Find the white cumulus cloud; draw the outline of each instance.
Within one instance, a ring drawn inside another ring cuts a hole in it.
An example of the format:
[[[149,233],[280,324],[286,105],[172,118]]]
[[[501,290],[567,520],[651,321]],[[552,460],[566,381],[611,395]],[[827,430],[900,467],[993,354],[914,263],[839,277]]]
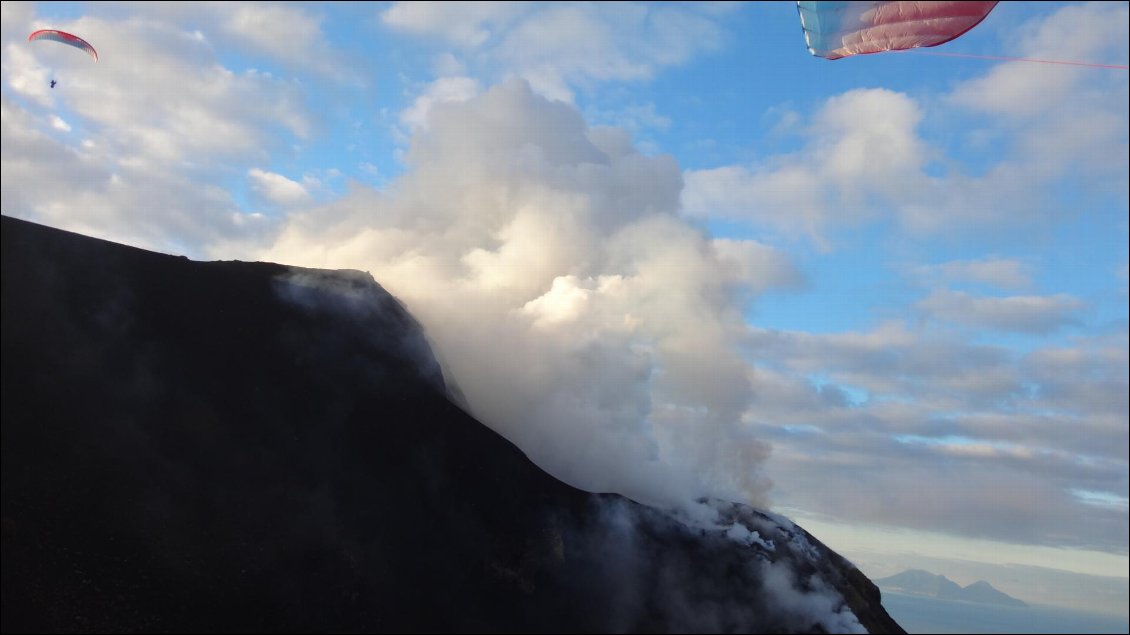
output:
[[[247,173],[252,189],[272,202],[282,205],[294,205],[310,201],[310,194],[303,185],[282,175],[257,168],[253,168]]]

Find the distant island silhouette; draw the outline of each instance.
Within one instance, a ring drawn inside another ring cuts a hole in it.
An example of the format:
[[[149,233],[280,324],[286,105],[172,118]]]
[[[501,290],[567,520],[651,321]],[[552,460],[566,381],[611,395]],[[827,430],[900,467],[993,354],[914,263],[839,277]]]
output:
[[[922,570],[912,569],[889,577],[873,580],[881,589],[905,594],[976,603],[1021,607],[1028,607],[1027,603],[1011,596],[995,588],[986,581],[978,581],[963,587],[943,576]]]

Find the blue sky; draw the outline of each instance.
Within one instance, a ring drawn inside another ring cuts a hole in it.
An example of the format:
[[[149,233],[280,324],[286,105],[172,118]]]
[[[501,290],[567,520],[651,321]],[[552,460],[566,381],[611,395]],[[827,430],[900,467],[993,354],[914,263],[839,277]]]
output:
[[[964,584],[986,576],[983,566],[1034,566],[1111,591],[1098,608],[1126,614],[1128,389],[1128,72],[1119,69],[891,52],[827,62],[806,52],[794,3],[282,3],[3,3],[3,214],[168,253],[369,271],[420,318],[475,414],[554,474],[577,485],[665,503],[711,494],[783,511],[878,578],[919,562]],[[976,29],[932,52],[1127,65],[1128,4],[1003,2]],[[83,35],[100,51],[99,63],[58,43],[25,41],[35,28],[57,28]],[[986,579],[1031,602],[1068,597],[1067,589],[1041,592]]]

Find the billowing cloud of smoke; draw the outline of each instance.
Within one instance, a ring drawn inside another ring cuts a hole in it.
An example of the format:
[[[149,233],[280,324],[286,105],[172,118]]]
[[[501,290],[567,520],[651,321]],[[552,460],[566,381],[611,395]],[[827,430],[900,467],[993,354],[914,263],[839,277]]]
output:
[[[338,201],[292,218],[262,259],[306,266],[368,270],[424,323],[450,376],[466,396],[474,415],[518,444],[533,460],[559,478],[590,491],[615,491],[644,502],[669,504],[711,494],[764,507],[768,483],[758,472],[769,448],[742,429],[739,421],[751,398],[751,369],[735,344],[743,337],[742,302],[768,287],[796,284],[796,274],[774,250],[753,241],[714,241],[676,215],[682,183],[679,168],[671,158],[640,155],[621,129],[589,129],[574,107],[537,96],[524,81],[514,79],[467,101],[434,104],[425,130],[417,134],[407,155],[410,170],[382,193],[360,188]]]

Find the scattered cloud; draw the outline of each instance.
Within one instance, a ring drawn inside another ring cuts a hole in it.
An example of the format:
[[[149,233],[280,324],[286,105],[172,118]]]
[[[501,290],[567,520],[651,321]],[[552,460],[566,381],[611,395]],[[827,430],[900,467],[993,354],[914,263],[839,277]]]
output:
[[[262,170],[258,168],[253,168],[248,173],[252,190],[258,193],[270,201],[280,205],[289,206],[307,202],[311,199],[310,194],[303,185],[284,176],[279,174]]]
[[[1048,183],[1069,174],[1084,178],[1096,189],[1108,190],[1113,186],[1125,193],[1128,164],[1127,127],[1128,89],[1125,75],[1078,67],[1015,62],[995,66],[982,76],[957,85],[948,98],[949,102],[983,117],[988,116],[1001,133],[1007,131],[1006,161],[998,168],[1000,178],[1010,174],[1029,183]],[[1019,30],[1011,46],[1020,57],[1127,65],[1128,36],[1124,25],[1130,18],[1130,11],[1125,3],[1087,3],[1063,7],[1045,20],[1033,22]]]
[[[1072,348],[1044,348],[1025,354],[985,345],[973,345],[893,323],[868,332],[825,334],[753,330],[749,348],[759,358],[755,396],[744,418],[752,433],[773,443],[773,453],[765,469],[774,483],[774,503],[868,524],[910,528],[1005,541],[1126,553],[1122,533],[1128,520],[1113,507],[1098,507],[1074,493],[1075,489],[1102,491],[1115,498],[1127,496],[1125,435],[1128,385],[1126,336],[1081,341]]]
[[[202,255],[203,244],[245,238],[268,227],[256,210],[242,210],[224,184],[248,173],[245,163],[262,161],[287,147],[286,141],[306,138],[313,130],[312,116],[305,109],[299,87],[257,71],[232,72],[217,62],[213,48],[200,33],[149,17],[138,16],[116,21],[91,17],[55,26],[82,33],[99,47],[103,55],[97,65],[83,55],[60,55],[58,50],[6,42],[4,62],[4,111],[3,202],[5,213],[104,238],[170,252]],[[47,133],[62,120],[55,112],[65,112],[73,137],[68,140]],[[12,10],[28,29],[37,24],[33,15]],[[46,65],[60,82],[56,89],[47,88]]]
[[[976,260],[955,260],[932,265],[920,265],[909,268],[910,275],[921,283],[930,286],[938,286],[953,283],[971,283],[987,285],[1001,289],[1014,290],[1030,288],[1033,284],[1031,268],[1027,263],[1018,260],[990,257]]]
[[[174,23],[185,26],[195,38],[212,50],[222,48],[269,60],[289,68],[309,71],[340,81],[346,79],[350,65],[343,53],[334,47],[322,26],[324,20],[317,5],[275,2],[169,3],[151,3],[131,9],[131,15],[147,18],[145,22],[155,25]]]
[[[930,187],[929,179],[921,172],[929,150],[914,132],[923,114],[910,97],[885,89],[857,89],[828,100],[806,131],[808,143],[798,154],[774,158],[760,166],[729,166],[687,172],[683,203],[686,214],[698,218],[726,217],[744,220],[790,235],[807,237],[820,244],[826,244],[827,229],[833,225],[856,224],[880,216],[889,201],[909,198]]]
[[[436,103],[467,101],[481,91],[477,81],[468,77],[441,77],[430,84],[415,100],[413,104],[400,115],[400,122],[409,133],[418,131],[427,127],[428,114]]]
[[[56,115],[51,115],[51,127],[57,130],[65,132],[69,132],[71,130],[71,126],[64,120]]]
[[[441,38],[461,47],[476,48],[484,45],[518,18],[532,9],[529,2],[478,2],[452,3],[423,1],[425,2],[396,2],[380,13],[380,20],[385,24],[394,28],[417,34]]]
[[[937,290],[916,304],[917,309],[932,318],[984,329],[1028,333],[1045,334],[1066,326],[1079,323],[1079,314],[1084,305],[1079,299],[1066,294],[1046,296],[979,297],[965,292],[948,290]]]
[[[686,214],[698,218],[730,217],[757,228],[810,239],[821,248],[831,248],[837,229],[893,218],[906,230],[918,235],[992,228],[1022,237],[1064,212],[1054,188],[1064,177],[1081,178],[1099,192],[1126,195],[1128,85],[1125,74],[1096,73],[1094,69],[1015,62],[997,65],[983,75],[956,85],[950,93],[928,100],[884,89],[856,89],[827,100],[802,126],[804,145],[795,153],[757,162],[689,171],[683,199]],[[1094,3],[1067,7],[1027,30],[1016,46],[1018,54],[1051,59],[1111,60],[1125,64],[1127,7],[1123,4]],[[982,137],[984,168],[961,167],[947,156],[951,149],[926,140],[919,128],[929,103],[966,128],[964,138]]]
[[[736,285],[747,289],[757,296],[771,289],[799,290],[805,287],[805,278],[785,253],[771,246],[749,239],[744,240],[724,238],[712,239],[713,246],[721,262],[728,266],[725,275]]]
[[[453,5],[445,3],[407,2],[393,4],[379,15],[384,25],[402,31],[436,37],[458,47],[454,54],[467,57],[475,66],[492,74],[494,80],[515,76],[527,80],[536,92],[555,100],[573,101],[575,88],[611,81],[638,81],[652,78],[662,68],[681,64],[700,53],[716,50],[726,38],[717,8],[678,4],[612,3],[469,3]]]

